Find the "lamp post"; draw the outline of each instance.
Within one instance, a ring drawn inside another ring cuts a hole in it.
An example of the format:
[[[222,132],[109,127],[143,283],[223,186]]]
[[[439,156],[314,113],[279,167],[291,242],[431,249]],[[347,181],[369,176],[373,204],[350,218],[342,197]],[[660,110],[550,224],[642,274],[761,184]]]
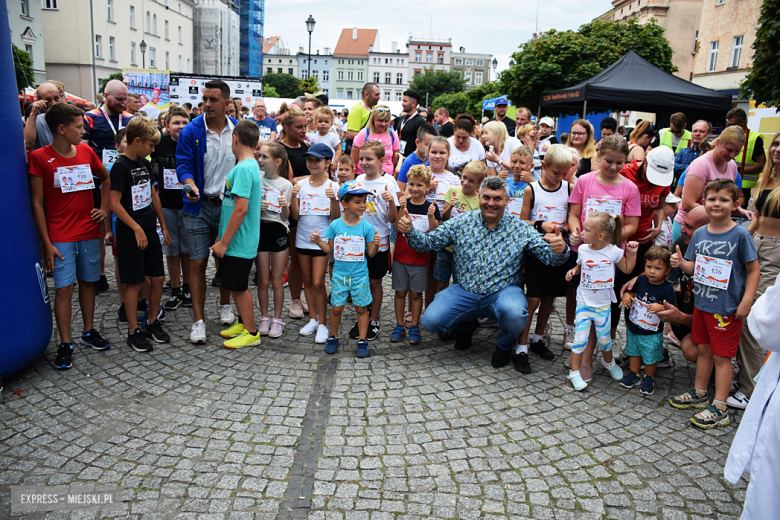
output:
[[[147,47],[147,45],[143,38],[139,45],[141,53],[142,53],[142,64],[144,70],[145,68],[145,54]]]
[[[514,66],[515,64],[514,60],[510,58],[509,65],[510,68]]]
[[[495,75],[498,63],[497,59],[495,58],[494,58],[491,63],[494,74],[495,77]]]
[[[307,80],[311,74],[311,36],[315,26],[316,22],[311,15],[306,21],[306,26],[309,36],[308,64]]]

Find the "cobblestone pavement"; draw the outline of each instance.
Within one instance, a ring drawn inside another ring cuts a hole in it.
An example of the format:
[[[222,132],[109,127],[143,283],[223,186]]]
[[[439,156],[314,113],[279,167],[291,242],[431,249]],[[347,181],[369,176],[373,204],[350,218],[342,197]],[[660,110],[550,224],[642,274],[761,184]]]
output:
[[[550,346],[557,358],[547,362],[531,354],[534,373],[523,377],[511,365],[497,371],[489,366],[499,329],[479,328],[471,351],[460,352],[426,332],[420,346],[388,343],[393,324],[391,290],[387,279],[379,340],[372,343],[372,358],[357,360],[355,341],[343,341],[339,355],[327,357],[311,338],[297,335],[303,320],[289,321],[283,338],[263,340],[263,346],[233,351],[222,348],[218,339],[216,288],[208,288],[207,311],[211,344],[193,347],[188,340],[192,310],[183,308],[168,313],[164,326],[174,339],[148,355],[134,352],[124,343],[126,328],[115,319],[118,302],[115,291],[98,297],[96,323],[113,347],[101,353],[78,345],[72,370],[61,372],[52,368],[57,346],[54,339],[36,363],[6,382],[0,413],[0,518],[192,518],[213,520],[291,518],[365,520],[431,518],[646,519],[722,519],[739,517],[746,483],[733,487],[722,478],[722,470],[737,424],[705,433],[688,423],[692,412],[671,409],[668,398],[689,388],[695,370],[672,348],[673,368],[660,369],[655,395],[647,397],[620,388],[598,364],[593,382],[583,393],[575,393],[565,377],[562,312],[553,314]],[[125,491],[124,512],[11,514],[10,485],[60,485],[73,483],[121,485]],[[352,324],[354,311],[345,311],[341,337]],[[73,330],[81,330],[81,316],[75,316]]]

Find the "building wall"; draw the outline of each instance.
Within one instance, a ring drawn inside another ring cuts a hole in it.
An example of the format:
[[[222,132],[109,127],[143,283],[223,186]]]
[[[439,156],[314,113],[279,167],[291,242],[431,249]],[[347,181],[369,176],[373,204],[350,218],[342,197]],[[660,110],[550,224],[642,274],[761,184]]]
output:
[[[492,55],[460,52],[453,52],[451,55],[451,70],[460,72],[466,80],[466,91],[474,89],[481,85],[490,81],[490,70]]]
[[[333,91],[335,95],[331,94],[332,99],[361,99],[361,94],[364,84],[370,81],[368,78],[368,57],[342,57],[333,55],[333,71],[332,75]]]
[[[311,59],[311,74],[317,78],[320,86],[320,90],[326,93],[329,97],[334,95],[332,88],[332,77],[334,57],[329,54],[320,54],[316,51],[318,54],[312,54]],[[297,54],[298,72],[299,79],[307,79],[309,67],[308,54],[300,52]]]
[[[408,54],[398,52],[368,52],[368,65],[367,69],[368,73],[367,81],[378,83],[381,93],[381,100],[385,102],[392,101],[401,101],[403,93],[408,87]],[[386,81],[388,73],[390,81]]]
[[[417,39],[410,37],[407,43],[409,67],[408,77],[411,84],[415,74],[431,68],[435,71],[451,71],[451,62],[450,57],[452,49],[451,38],[444,41]],[[430,54],[431,62],[427,61]]]
[[[42,4],[40,0],[25,0],[26,13],[22,13],[22,3],[18,0],[11,0],[7,5],[11,40],[18,48],[31,54],[35,76],[27,79],[33,85],[38,85],[47,79],[44,38],[42,27]]]
[[[239,33],[240,21],[236,4],[231,0],[229,4],[224,0],[198,0],[198,4],[195,8],[194,25],[194,73],[209,75],[238,76],[240,72],[240,37]]]
[[[276,73],[280,72],[298,77],[298,61],[297,56],[289,54],[289,49],[282,49],[288,53],[282,54],[265,54],[263,57],[263,68],[264,74],[269,72]]]

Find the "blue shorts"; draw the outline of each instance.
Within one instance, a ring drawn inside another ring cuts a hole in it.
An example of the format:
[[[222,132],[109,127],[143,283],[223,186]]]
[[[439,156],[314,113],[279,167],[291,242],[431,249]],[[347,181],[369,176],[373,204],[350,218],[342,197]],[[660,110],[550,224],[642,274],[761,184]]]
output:
[[[221,211],[221,204],[211,203],[203,201],[200,208],[199,214],[195,215],[182,210],[181,215],[184,225],[187,231],[189,250],[191,260],[207,259],[209,254],[209,249],[216,241],[218,234]]]
[[[450,279],[454,275],[453,264],[454,253],[446,250],[437,251],[437,258],[435,263],[433,276],[436,281],[444,283],[448,283]]]
[[[660,362],[663,358],[663,333],[659,332],[655,334],[645,335],[634,334],[630,329],[626,330],[627,335],[626,346],[624,350],[625,355],[632,357],[641,357],[642,361],[646,366]]]
[[[189,254],[189,247],[188,234],[182,216],[183,211],[174,209],[162,208],[163,215],[170,238],[170,245],[163,245],[163,252],[166,257],[176,257],[182,254]]]
[[[78,279],[87,282],[97,282],[100,277],[100,252],[99,245],[100,239],[95,239],[73,242],[57,242],[53,243],[64,259],[60,260],[55,254],[54,261],[54,271],[53,276],[55,284],[55,289],[66,287],[76,283]]]
[[[367,275],[356,277],[345,277],[334,273],[331,280],[331,305],[335,307],[343,307],[346,303],[348,295],[351,295],[353,304],[357,307],[366,307],[372,303],[373,299],[371,294],[369,277]]]

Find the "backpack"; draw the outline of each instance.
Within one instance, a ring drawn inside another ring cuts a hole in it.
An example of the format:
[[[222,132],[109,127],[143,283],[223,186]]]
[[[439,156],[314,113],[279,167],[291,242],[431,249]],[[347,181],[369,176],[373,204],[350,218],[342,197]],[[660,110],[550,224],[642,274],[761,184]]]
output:
[[[370,130],[368,127],[368,126],[365,127],[366,133],[366,141],[368,141],[369,140]],[[391,148],[393,144],[394,146],[394,131],[392,130],[390,131],[391,139]]]

